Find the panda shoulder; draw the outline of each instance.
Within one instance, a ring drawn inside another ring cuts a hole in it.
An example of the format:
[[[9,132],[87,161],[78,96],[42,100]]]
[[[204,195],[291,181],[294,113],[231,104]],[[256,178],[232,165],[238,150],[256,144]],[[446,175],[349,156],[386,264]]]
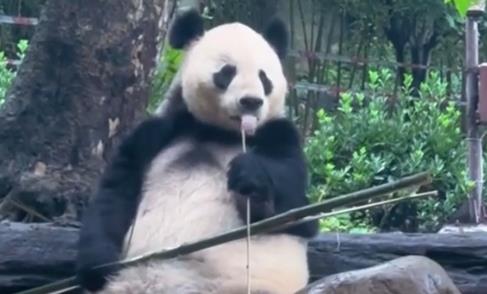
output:
[[[255,138],[259,145],[263,145],[268,146],[272,148],[276,146],[285,146],[300,147],[301,142],[300,135],[297,129],[293,123],[289,119],[285,118],[277,118],[269,121],[260,128],[258,130]]]
[[[146,119],[137,125],[133,130],[128,133],[119,145],[118,152],[126,158],[135,160],[141,163],[146,163],[155,157],[157,153],[166,146],[183,131],[184,125],[189,119],[183,114],[171,115],[151,117]]]

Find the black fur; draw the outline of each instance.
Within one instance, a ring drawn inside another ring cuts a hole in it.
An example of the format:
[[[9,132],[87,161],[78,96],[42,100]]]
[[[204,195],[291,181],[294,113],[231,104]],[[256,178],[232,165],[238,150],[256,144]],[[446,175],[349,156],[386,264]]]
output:
[[[288,47],[288,39],[289,37],[288,30],[285,23],[279,18],[274,18],[269,22],[265,28],[262,33],[264,37],[271,45],[274,49],[281,60],[285,59],[287,55]]]
[[[122,143],[103,175],[94,201],[86,211],[80,236],[77,266],[78,278],[81,285],[87,289],[94,291],[101,289],[106,282],[105,277],[114,271],[89,271],[94,266],[119,260],[125,235],[136,214],[144,175],[148,165],[165,146],[179,136],[191,136],[201,141],[213,141],[225,144],[240,144],[241,140],[238,132],[232,132],[198,122],[186,109],[168,114],[166,118],[156,118],[150,119],[138,126]],[[236,157],[232,162],[228,177],[228,185],[230,189],[246,195],[236,202],[243,203],[244,197],[251,197],[252,208],[252,220],[256,221],[290,209],[309,204],[305,195],[306,177],[306,168],[297,131],[289,121],[280,119],[268,123],[257,131],[255,138],[248,138],[249,152]],[[289,229],[285,232],[305,237],[312,237],[317,231],[317,222],[313,222]],[[245,206],[238,205],[240,213],[245,215]]]
[[[236,67],[232,65],[226,64],[227,65],[223,66],[221,70],[214,74],[213,75],[213,81],[216,87],[221,90],[226,90],[235,76],[236,76],[237,71]]]
[[[245,96],[240,98],[239,101],[239,107],[243,114],[248,112],[252,113],[258,110],[263,104],[263,99],[259,97],[248,95]]]
[[[169,42],[172,47],[178,49],[182,49],[188,45],[192,41],[204,34],[204,23],[202,17],[197,10],[193,9],[189,9],[176,17],[169,31]]]
[[[273,89],[273,85],[271,81],[269,79],[266,74],[263,70],[259,70],[259,79],[260,79],[263,86],[265,95],[267,96],[271,93]]]
[[[144,175],[148,165],[162,148],[178,136],[186,135],[194,137],[202,141],[214,140],[227,144],[237,144],[239,140],[238,134],[198,123],[193,118],[182,105],[178,105],[179,109],[169,112],[166,118],[152,118],[142,123],[123,141],[103,174],[93,202],[86,210],[80,235],[77,263],[77,277],[80,284],[85,288],[92,291],[100,290],[106,282],[105,277],[117,270],[102,270],[92,271],[91,268],[101,264],[113,262],[119,260],[125,235],[136,214]]]
[[[122,249],[124,237],[136,213],[145,170],[148,164],[160,150],[176,135],[175,129],[176,119],[150,119],[139,126],[121,144],[111,162],[107,167],[102,177],[93,202],[86,210],[80,236],[77,266],[79,283],[87,289],[94,291],[100,289],[105,283],[104,277],[111,273],[108,271],[88,271],[94,266],[119,260],[119,255]]]
[[[251,198],[251,218],[253,222],[308,204],[308,200],[306,196],[307,170],[299,139],[298,133],[290,121],[282,118],[268,123],[258,130],[255,137],[250,143],[251,147],[249,152],[238,156],[231,161],[228,176],[228,185],[229,189]],[[310,222],[305,224],[288,228],[284,232],[304,237],[313,237],[317,232],[317,222]],[[238,199],[238,209],[243,218],[246,214],[246,203],[243,197]]]

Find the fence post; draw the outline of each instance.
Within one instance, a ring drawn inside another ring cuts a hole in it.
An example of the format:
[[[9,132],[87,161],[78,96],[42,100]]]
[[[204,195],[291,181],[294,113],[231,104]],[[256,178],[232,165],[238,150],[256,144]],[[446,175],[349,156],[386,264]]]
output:
[[[465,49],[466,71],[466,81],[465,94],[467,102],[467,131],[468,153],[468,167],[470,180],[474,181],[474,187],[470,193],[469,198],[469,221],[475,223],[479,223],[482,217],[482,198],[483,176],[483,163],[481,134],[479,129],[478,114],[479,86],[478,75],[478,48],[479,42],[478,23],[479,17],[483,15],[485,1],[481,0],[479,4],[470,7],[467,13],[466,30],[466,45]]]
[[[486,123],[487,125],[487,63],[483,63],[479,65],[479,95],[478,108],[480,123],[485,125]]]

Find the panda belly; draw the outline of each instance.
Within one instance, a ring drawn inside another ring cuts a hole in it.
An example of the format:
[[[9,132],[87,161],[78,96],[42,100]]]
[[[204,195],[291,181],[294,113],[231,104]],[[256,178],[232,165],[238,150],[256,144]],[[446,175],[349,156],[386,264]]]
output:
[[[151,251],[174,247],[189,242],[194,242],[204,238],[212,236],[239,226],[243,224],[238,215],[234,201],[227,190],[226,169],[230,160],[240,151],[236,148],[197,144],[187,139],[177,142],[162,152],[156,157],[147,173],[131,243],[128,247],[128,255],[138,255]]]
[[[196,144],[189,139],[182,139],[160,153],[154,161],[147,173],[142,196],[132,237],[127,236],[127,257],[132,257],[151,252],[171,248],[220,234],[244,225],[237,211],[233,196],[227,189],[226,173],[229,161],[240,152],[240,146],[222,146],[210,144]],[[246,239],[241,239],[170,260],[155,261],[121,270],[105,288],[104,293],[226,293],[233,294],[246,293]],[[279,294],[284,293],[293,293],[306,285],[308,277],[306,257],[306,243],[299,238],[286,235],[275,235],[271,236],[254,236],[251,241],[251,265],[253,293]]]

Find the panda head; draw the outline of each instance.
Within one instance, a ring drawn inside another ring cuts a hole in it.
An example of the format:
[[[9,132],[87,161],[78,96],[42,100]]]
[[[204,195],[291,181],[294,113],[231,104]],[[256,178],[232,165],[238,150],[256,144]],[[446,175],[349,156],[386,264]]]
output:
[[[287,48],[288,32],[283,22],[277,19],[271,21],[263,32],[259,33],[247,26],[240,23],[230,23],[217,26],[205,32],[201,15],[196,10],[189,10],[177,16],[169,32],[169,41],[172,47],[185,50],[185,57],[180,69],[179,76],[183,99],[190,113],[199,120],[205,123],[231,130],[239,130],[241,117],[246,114],[252,115],[257,118],[257,126],[261,125],[270,119],[284,116],[285,98],[287,92],[287,83],[282,66],[281,61],[285,56]]]

